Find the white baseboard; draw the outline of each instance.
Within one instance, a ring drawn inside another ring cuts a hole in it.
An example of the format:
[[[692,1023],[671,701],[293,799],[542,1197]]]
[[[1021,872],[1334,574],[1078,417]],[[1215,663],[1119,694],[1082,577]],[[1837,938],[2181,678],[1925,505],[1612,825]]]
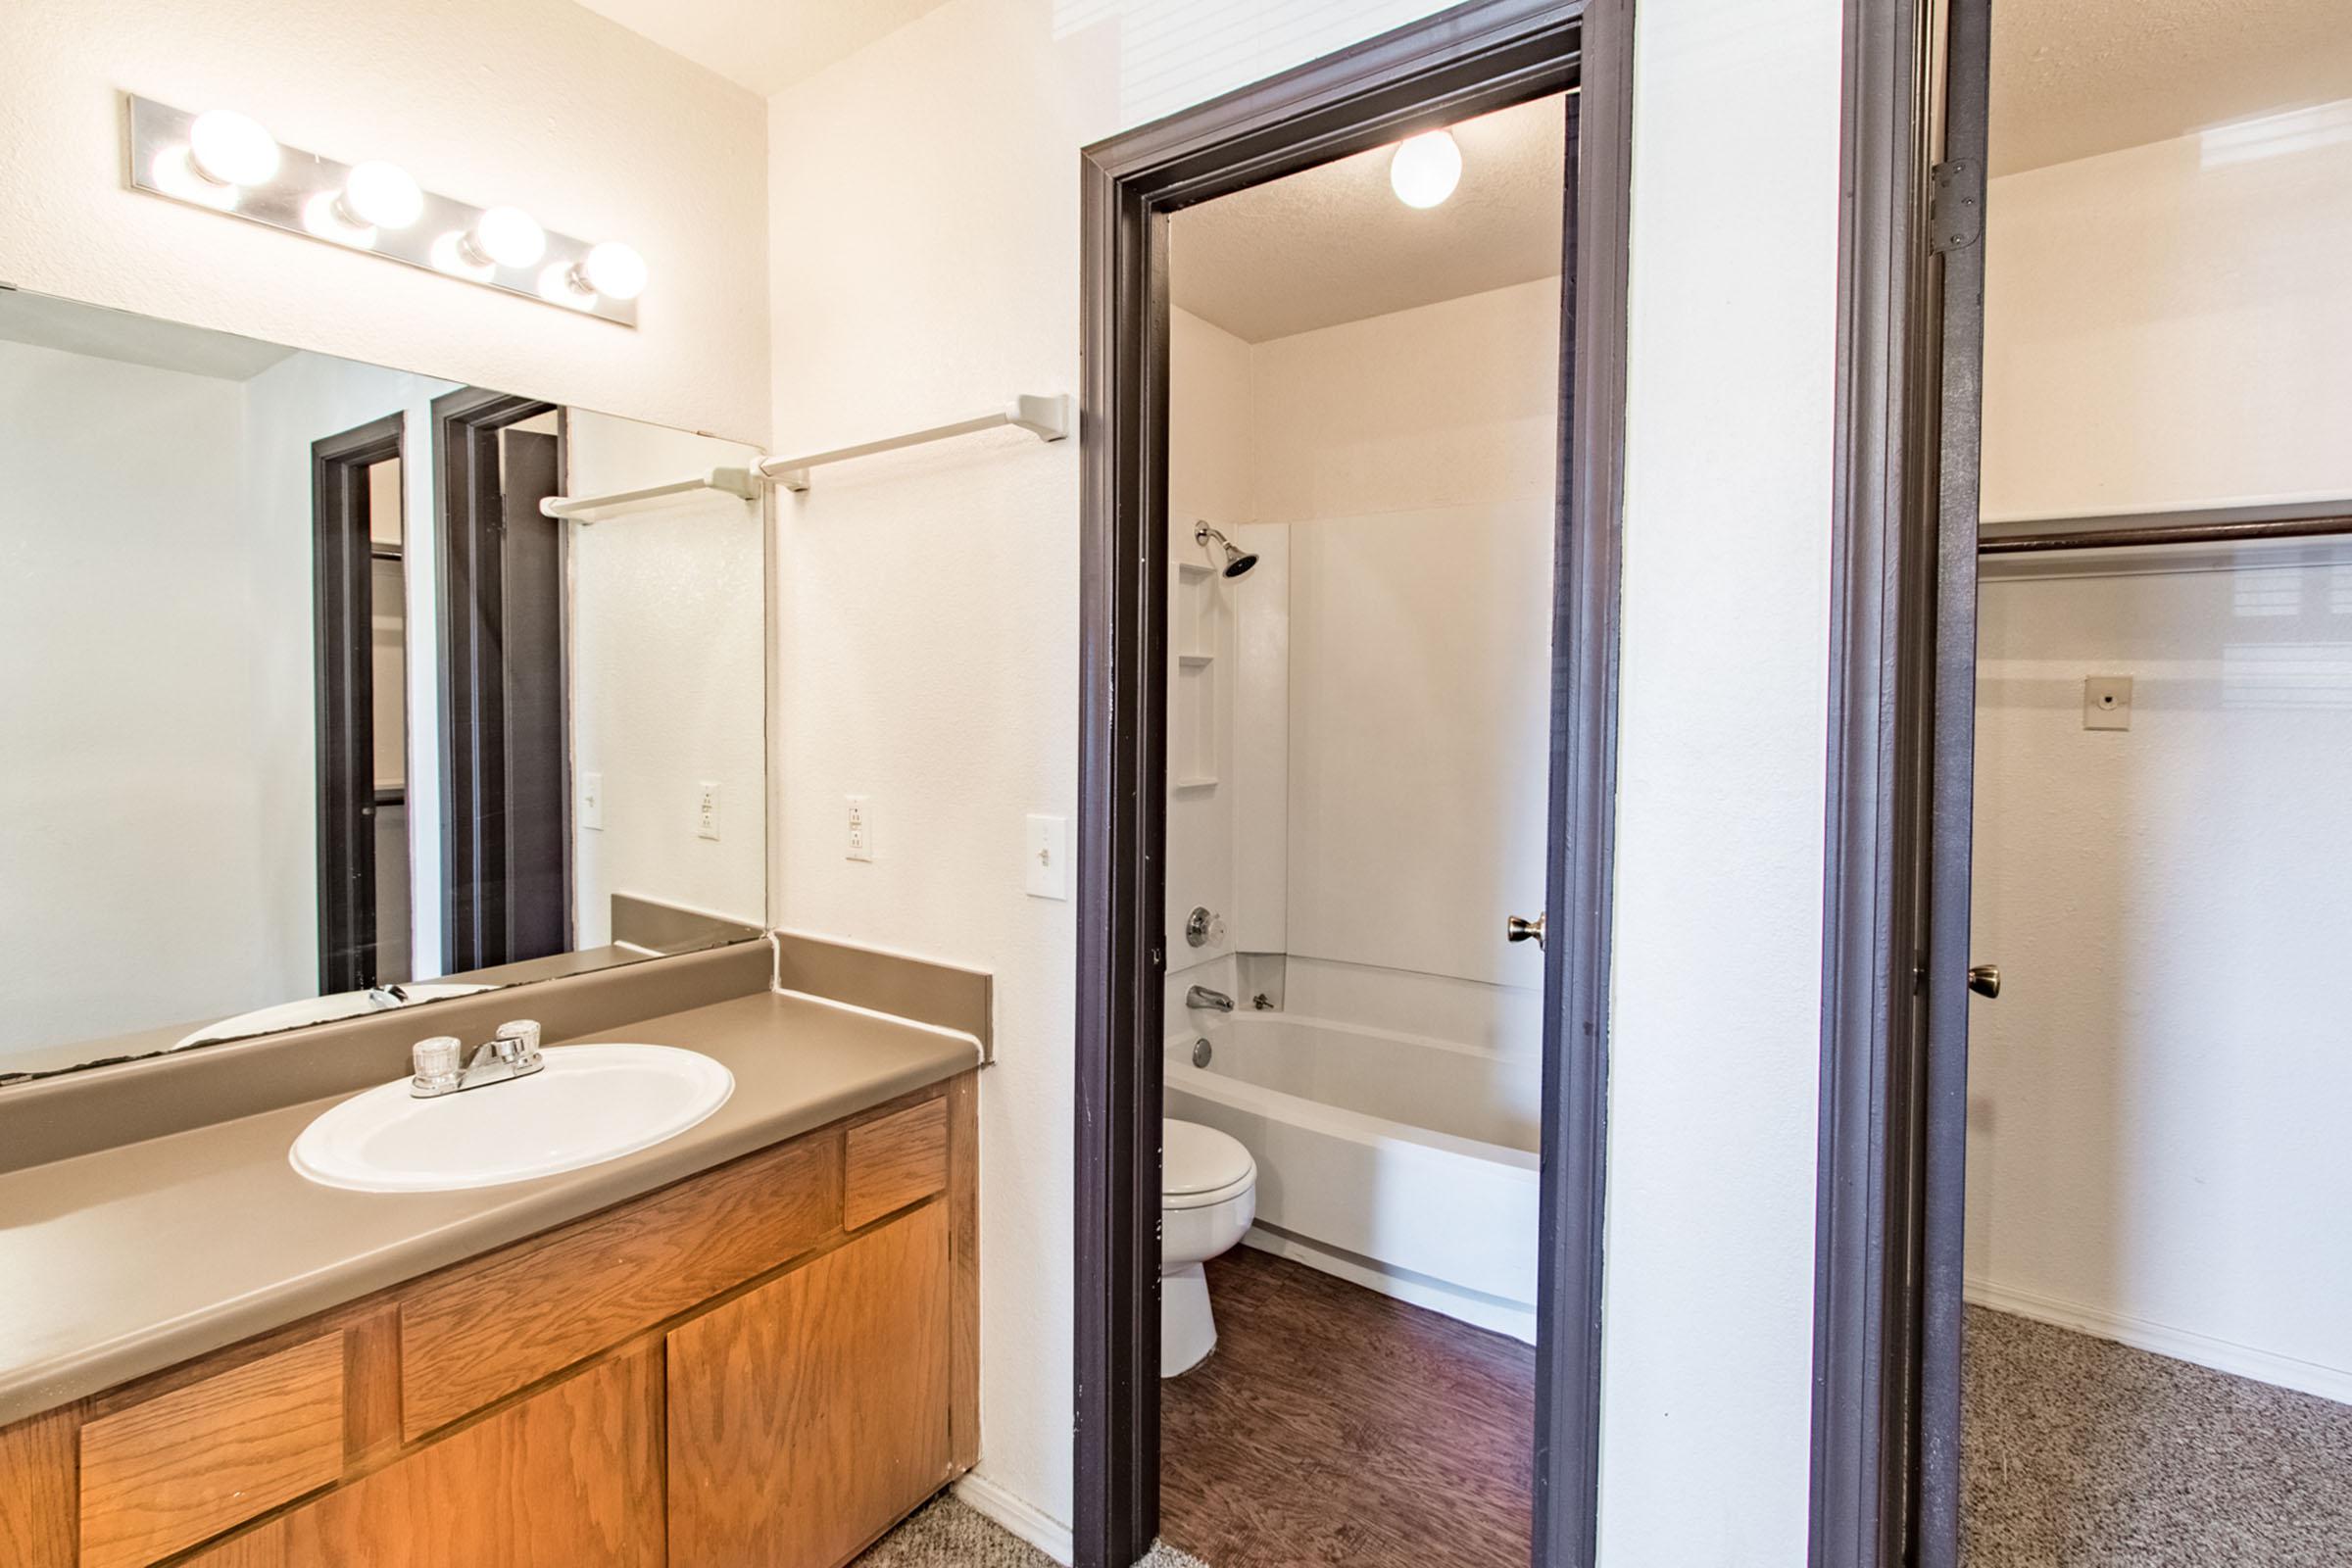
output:
[[[952,1489],[959,1500],[1039,1549],[1066,1568],[1074,1561],[1072,1529],[975,1471],[959,1479]]]
[[[1329,1249],[1291,1234],[1253,1225],[1244,1238],[1245,1245],[1344,1279],[1358,1286],[1526,1343],[1537,1343],[1537,1321],[1534,1309],[1497,1298],[1465,1291],[1409,1271],[1391,1270],[1348,1252]]]
[[[1979,1279],[1969,1279],[1964,1284],[1965,1298],[1972,1303],[2089,1335],[2236,1376],[2346,1403],[2352,1403],[2352,1371],[2290,1357],[2144,1319],[2094,1308]]]

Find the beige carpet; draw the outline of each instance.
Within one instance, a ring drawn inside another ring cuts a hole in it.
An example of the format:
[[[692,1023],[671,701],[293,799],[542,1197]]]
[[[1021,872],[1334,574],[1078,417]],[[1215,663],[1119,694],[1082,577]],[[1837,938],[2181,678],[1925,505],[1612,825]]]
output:
[[[2352,1407],[1972,1305],[1967,1311],[1964,1373],[1964,1562],[1968,1568],[2339,1568],[2352,1563]]]
[[[947,1494],[943,1494],[858,1558],[852,1568],[1055,1568],[1051,1557]],[[1198,1559],[1157,1543],[1141,1568],[1206,1568]]]

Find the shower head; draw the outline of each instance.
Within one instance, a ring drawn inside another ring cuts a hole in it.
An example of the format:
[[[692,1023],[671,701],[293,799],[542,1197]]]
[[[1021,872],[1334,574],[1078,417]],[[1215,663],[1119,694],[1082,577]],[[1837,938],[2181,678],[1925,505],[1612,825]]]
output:
[[[1196,525],[1196,542],[1205,546],[1212,537],[1222,549],[1226,560],[1221,574],[1229,579],[1242,577],[1254,567],[1259,558],[1255,554],[1243,552],[1234,545],[1217,529],[1202,522]]]

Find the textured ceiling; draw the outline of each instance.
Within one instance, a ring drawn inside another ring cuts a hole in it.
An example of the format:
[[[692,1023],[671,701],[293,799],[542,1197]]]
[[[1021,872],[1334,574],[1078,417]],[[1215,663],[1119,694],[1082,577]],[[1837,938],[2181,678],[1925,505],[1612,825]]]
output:
[[[578,0],[583,6],[764,97],[856,52],[939,6],[945,0]]]
[[[246,380],[296,351],[267,342],[26,292],[0,289],[0,339],[40,346],[74,354],[228,380]]]
[[[2020,0],[1995,6],[1989,128],[1991,173],[2006,173],[2180,136],[2214,125],[2352,96],[2352,0]]]
[[[1464,164],[1460,184],[1449,200],[1428,211],[1408,208],[1389,185],[1390,148],[1379,149],[1176,213],[1171,221],[1171,278],[1175,305],[1249,342],[1257,342],[1553,275],[1561,267],[1565,100],[1557,95],[1454,125]]]

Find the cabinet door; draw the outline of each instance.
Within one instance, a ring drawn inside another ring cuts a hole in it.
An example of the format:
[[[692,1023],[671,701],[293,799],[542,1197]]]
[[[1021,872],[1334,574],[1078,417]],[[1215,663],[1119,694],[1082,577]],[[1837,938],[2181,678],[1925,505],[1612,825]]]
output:
[[[670,1333],[667,1349],[670,1568],[837,1568],[949,1479],[950,1338],[946,1209],[933,1201]]]
[[[648,1345],[615,1357],[189,1561],[188,1568],[661,1568],[662,1549],[659,1446],[661,1381],[659,1355]]]

